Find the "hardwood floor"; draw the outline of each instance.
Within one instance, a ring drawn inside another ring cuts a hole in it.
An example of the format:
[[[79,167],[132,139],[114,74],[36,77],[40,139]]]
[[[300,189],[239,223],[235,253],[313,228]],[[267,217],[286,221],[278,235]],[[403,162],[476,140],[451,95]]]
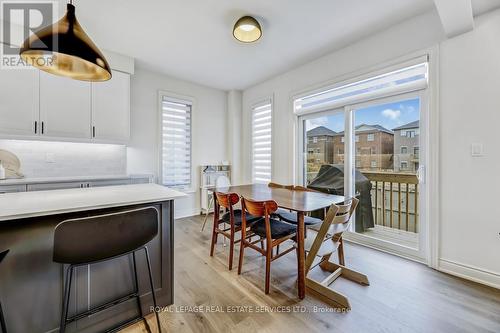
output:
[[[209,256],[210,246],[211,223],[201,232],[201,216],[175,220],[175,305],[160,315],[164,332],[380,332],[500,332],[500,291],[438,272],[420,264],[347,242],[345,252],[347,265],[368,275],[371,286],[362,286],[344,279],[337,280],[334,285],[336,290],[348,296],[353,310],[347,313],[334,313],[332,308],[309,295],[302,301],[298,300],[296,286],[296,255],[284,256],[273,263],[271,271],[271,291],[269,295],[264,295],[265,258],[254,251],[246,250],[242,276],[237,276],[237,267],[228,272],[228,247],[223,247],[221,236],[213,258]],[[122,331],[128,333],[147,332],[144,323],[139,323]],[[156,332],[154,317],[148,316],[148,324]],[[319,276],[328,275],[317,268],[313,273]],[[200,308],[211,307],[208,311],[195,312]],[[267,307],[275,312],[262,312]],[[300,312],[282,312],[295,310]]]

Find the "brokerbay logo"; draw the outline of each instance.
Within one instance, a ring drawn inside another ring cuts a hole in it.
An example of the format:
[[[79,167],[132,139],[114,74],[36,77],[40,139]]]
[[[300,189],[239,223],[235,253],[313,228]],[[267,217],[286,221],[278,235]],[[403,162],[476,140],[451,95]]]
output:
[[[26,39],[30,37],[34,32],[53,23],[57,15],[57,1],[31,1],[27,2],[19,1],[0,1],[1,5],[1,37],[0,69],[33,69],[32,65],[36,62],[41,65],[50,65],[54,60],[51,53],[43,54],[43,52],[26,60],[22,59],[19,55],[20,47]],[[44,45],[40,42],[32,45],[38,49],[57,50],[57,38],[53,38],[52,45]]]

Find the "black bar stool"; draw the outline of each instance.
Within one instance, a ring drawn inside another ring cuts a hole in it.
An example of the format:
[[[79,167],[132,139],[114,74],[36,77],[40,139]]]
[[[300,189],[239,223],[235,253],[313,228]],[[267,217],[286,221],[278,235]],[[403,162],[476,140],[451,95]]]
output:
[[[3,314],[1,300],[0,303],[0,326],[2,330],[2,333],[7,333],[6,325],[4,316]],[[7,251],[0,252],[0,264],[6,256],[8,254],[9,250],[5,250]]]
[[[138,279],[136,263],[136,252],[144,249],[148,268],[151,292],[155,309],[157,305],[149,255],[146,244],[158,234],[159,213],[155,207],[146,207],[138,209],[103,215],[67,220],[60,223],[55,227],[53,259],[56,263],[69,264],[65,283],[59,332],[64,333],[68,323],[73,322],[134,298],[136,299],[140,315],[108,330],[115,331],[143,319],[141,304],[138,286]],[[75,268],[81,266],[109,260],[131,254],[132,254],[133,260],[135,290],[131,293],[111,302],[94,307],[87,311],[75,314],[68,319],[68,311],[73,273]],[[158,312],[155,311],[158,329],[161,333],[160,322]]]

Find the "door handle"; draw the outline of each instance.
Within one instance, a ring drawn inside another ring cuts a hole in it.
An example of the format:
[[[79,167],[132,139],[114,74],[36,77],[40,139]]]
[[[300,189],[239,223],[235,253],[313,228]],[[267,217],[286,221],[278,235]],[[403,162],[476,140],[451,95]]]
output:
[[[44,121],[42,121],[41,124],[41,134],[44,134]]]
[[[96,134],[96,130],[94,125],[92,128],[92,137],[95,138]]]
[[[34,124],[34,133],[37,134],[38,126],[38,121],[35,121]]]

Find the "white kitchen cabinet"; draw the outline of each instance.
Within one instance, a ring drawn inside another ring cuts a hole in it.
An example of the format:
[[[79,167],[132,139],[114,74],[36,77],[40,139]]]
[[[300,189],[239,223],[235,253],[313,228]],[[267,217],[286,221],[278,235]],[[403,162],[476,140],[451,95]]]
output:
[[[112,71],[112,77],[109,81],[92,83],[92,136],[95,141],[125,143],[129,140],[130,134],[130,75],[117,71]]]
[[[35,69],[12,69],[8,70],[2,70],[0,76],[0,136],[35,136],[35,127],[39,127],[39,113],[38,109],[39,97],[39,78],[38,80],[39,71]],[[37,133],[39,128],[36,129]]]
[[[44,137],[83,139],[91,139],[91,86],[90,82],[80,81],[57,76],[40,71],[40,117],[41,125],[40,132]]]

